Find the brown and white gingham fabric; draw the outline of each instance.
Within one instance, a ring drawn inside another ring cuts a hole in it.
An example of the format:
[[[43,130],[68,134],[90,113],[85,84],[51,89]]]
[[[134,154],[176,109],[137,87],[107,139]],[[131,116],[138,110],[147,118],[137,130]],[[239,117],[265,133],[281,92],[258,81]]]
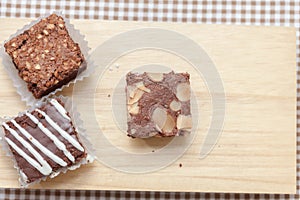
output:
[[[114,20],[145,21],[158,21],[181,22],[217,24],[234,24],[276,26],[289,26],[297,28],[297,68],[298,72],[297,89],[297,174],[297,194],[240,194],[206,193],[188,193],[148,192],[138,191],[134,192],[108,191],[85,191],[63,190],[30,190],[8,189],[0,189],[0,200],[5,199],[96,199],[105,197],[113,199],[156,199],[160,198],[169,199],[300,199],[300,112],[300,82],[299,78],[300,60],[300,0],[274,0],[240,1],[232,0],[194,1],[164,0],[146,1],[142,2],[125,0],[113,1],[99,1],[95,0],[77,1],[71,0],[67,1],[25,0],[19,1],[15,0],[9,1],[5,0],[1,0],[0,5],[0,17],[4,18],[27,17],[35,18],[41,15],[53,11],[63,11],[66,17],[76,19],[97,19]]]

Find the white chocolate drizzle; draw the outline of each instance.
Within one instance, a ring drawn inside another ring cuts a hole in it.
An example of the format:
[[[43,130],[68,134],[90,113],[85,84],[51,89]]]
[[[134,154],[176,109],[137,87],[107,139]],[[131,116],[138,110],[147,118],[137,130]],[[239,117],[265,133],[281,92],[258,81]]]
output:
[[[75,162],[75,158],[73,156],[67,149],[64,143],[62,142],[50,131],[40,122],[39,121],[35,116],[29,113],[26,113],[26,115],[41,129],[43,133],[47,135],[60,150],[63,151],[64,155],[71,161],[74,163]]]
[[[31,135],[14,120],[11,120],[11,121],[18,130],[29,140],[39,149],[46,155],[51,159],[58,164],[62,166],[67,166],[67,163],[44,146]]]
[[[5,137],[5,138],[8,143],[13,149],[17,151],[17,153],[21,156],[29,163],[33,166],[41,173],[44,175],[48,175],[52,172],[52,168],[51,167],[37,151],[25,140],[14,130],[9,127],[6,123],[3,123],[3,126],[30,152],[38,161],[38,162],[32,158],[20,148],[12,141],[9,138]]]
[[[51,99],[50,102],[63,117],[70,121],[72,120],[67,116],[67,113],[63,106],[55,99]]]
[[[28,181],[28,178],[25,173],[21,170],[20,171],[20,176],[23,181],[26,182]]]
[[[38,109],[35,110],[45,117],[46,121],[55,129],[60,133],[62,137],[63,137],[69,142],[76,148],[80,151],[84,152],[84,148],[80,145],[78,141],[76,140],[69,134],[65,131],[55,122],[44,112]]]
[[[38,151],[35,150],[32,145],[32,144],[42,152],[52,160],[61,166],[66,167],[67,163],[63,159],[56,155],[44,146],[36,139],[25,129],[20,125],[12,118],[11,122],[19,131],[23,135],[33,144],[28,143],[17,131],[9,127],[8,123],[3,123],[3,125],[11,134],[15,138],[20,142],[22,146],[30,152],[35,158],[35,159],[26,153],[22,148],[17,145],[10,139],[6,137],[5,138],[8,144],[22,157],[31,165],[37,169],[41,173],[46,176],[51,174],[53,172],[51,167]],[[73,163],[75,163],[75,159],[73,155],[68,150],[63,142],[39,121],[35,116],[28,112],[26,112],[25,115],[30,118],[31,121],[35,123],[38,127],[46,136],[50,138],[57,148],[61,150],[68,159]],[[48,123],[64,138],[77,149],[84,152],[84,149],[79,142],[64,130],[44,112],[38,109],[34,109],[43,116]],[[52,99],[50,102],[60,114],[63,117],[69,121],[71,120],[63,106],[56,100]]]

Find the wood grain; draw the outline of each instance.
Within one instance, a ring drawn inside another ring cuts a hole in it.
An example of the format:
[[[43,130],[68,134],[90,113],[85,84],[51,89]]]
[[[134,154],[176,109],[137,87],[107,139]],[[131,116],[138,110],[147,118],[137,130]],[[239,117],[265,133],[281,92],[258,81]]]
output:
[[[296,36],[294,28],[277,27],[262,27],[160,23],[92,21],[84,21],[74,20],[75,27],[81,30],[92,49],[96,47],[114,35],[133,29],[145,27],[157,27],[175,31],[185,35],[200,45],[207,53],[215,64],[224,84],[226,99],[226,111],[224,127],[221,136],[212,152],[204,159],[198,158],[200,148],[206,135],[210,123],[212,108],[210,95],[203,78],[195,72],[193,67],[183,59],[167,52],[148,50],[135,51],[119,58],[111,66],[118,64],[120,68],[112,72],[106,70],[95,91],[86,91],[95,93],[95,107],[98,124],[105,130],[105,134],[110,142],[124,150],[131,152],[148,152],[154,149],[158,150],[171,141],[162,139],[140,140],[132,140],[120,132],[113,118],[113,114],[111,110],[111,94],[125,72],[136,68],[144,64],[155,63],[170,67],[176,71],[187,71],[192,74],[191,79],[191,85],[196,98],[200,119],[195,138],[192,144],[183,156],[170,165],[156,172],[140,174],[130,174],[116,171],[98,162],[89,165],[34,186],[36,188],[83,189],[133,190],[178,191],[274,193],[296,193],[296,187],[296,46]],[[1,90],[0,95],[0,116],[14,115],[25,109],[25,105],[20,99],[6,73],[1,66],[0,73]],[[10,161],[1,150],[0,157],[0,187],[12,188],[19,187],[17,174]],[[0,19],[0,40],[3,41],[30,20],[27,19]],[[71,95],[73,91],[71,87],[64,90],[63,94]]]

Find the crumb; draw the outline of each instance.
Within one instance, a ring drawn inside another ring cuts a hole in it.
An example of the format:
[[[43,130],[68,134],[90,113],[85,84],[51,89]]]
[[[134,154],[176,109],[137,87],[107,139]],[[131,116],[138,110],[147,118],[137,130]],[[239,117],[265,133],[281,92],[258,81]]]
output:
[[[152,150],[152,152],[155,152],[155,150]]]
[[[107,97],[111,97],[110,93],[109,95],[108,93]]]
[[[179,165],[180,168],[183,166],[181,162]]]

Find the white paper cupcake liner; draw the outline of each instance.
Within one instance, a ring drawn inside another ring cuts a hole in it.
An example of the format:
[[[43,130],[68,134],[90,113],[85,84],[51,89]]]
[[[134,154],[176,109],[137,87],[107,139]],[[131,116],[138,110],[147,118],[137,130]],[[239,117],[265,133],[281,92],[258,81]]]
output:
[[[26,102],[26,106],[31,106],[40,100],[45,99],[58,92],[58,91],[62,91],[65,87],[69,87],[71,83],[72,84],[82,80],[92,74],[95,69],[95,66],[89,55],[89,50],[88,43],[85,39],[85,36],[81,34],[79,30],[74,27],[67,18],[64,17],[61,12],[55,12],[42,16],[26,25],[15,33],[11,35],[8,39],[4,41],[0,48],[0,54],[2,58],[2,64],[13,82],[14,87],[16,87],[17,93],[21,96],[21,100]],[[79,73],[75,79],[66,84],[45,96],[40,99],[36,99],[31,92],[27,89],[27,83],[23,80],[22,80],[18,74],[18,71],[13,63],[11,58],[5,51],[4,44],[16,36],[22,33],[27,30],[31,27],[36,24],[42,19],[47,17],[52,14],[55,14],[64,18],[65,24],[69,34],[75,43],[78,43],[82,53],[84,56],[86,64],[87,65],[86,69]]]
[[[51,173],[50,175],[35,181],[31,183],[26,182],[27,177],[20,169],[7,143],[4,138],[5,134],[3,127],[0,127],[0,143],[3,149],[8,157],[12,158],[14,164],[14,168],[18,170],[20,186],[25,188],[31,185],[36,184],[42,181],[45,181],[48,177],[53,178],[61,173],[65,173],[69,170],[74,170],[80,167],[81,165],[91,163],[96,159],[95,152],[91,143],[86,133],[86,130],[83,125],[83,121],[80,119],[80,115],[76,109],[76,106],[72,103],[71,99],[63,96],[58,97],[54,97],[61,100],[65,104],[64,106],[66,110],[69,114],[71,118],[74,127],[78,134],[79,141],[81,142],[85,149],[87,153],[86,159],[85,157],[79,162],[69,167],[63,167],[56,171]],[[44,99],[39,101],[32,107],[26,111],[18,113],[18,116],[23,116],[26,112],[30,112],[46,104],[50,99]],[[16,117],[5,117],[0,119],[0,126],[4,122],[8,122]]]

